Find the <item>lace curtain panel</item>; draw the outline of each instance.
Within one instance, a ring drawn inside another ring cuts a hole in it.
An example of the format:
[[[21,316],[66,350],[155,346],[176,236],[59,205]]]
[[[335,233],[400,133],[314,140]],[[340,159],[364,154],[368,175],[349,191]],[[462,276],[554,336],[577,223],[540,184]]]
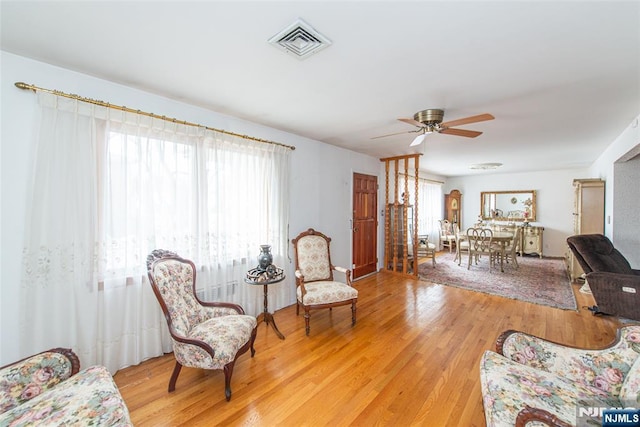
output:
[[[197,267],[198,295],[205,300],[223,300],[241,304],[248,314],[257,315],[262,309],[262,288],[244,284],[246,271],[256,266],[260,244],[271,244],[275,265],[283,266],[287,261],[290,153],[287,147],[257,142],[216,132],[111,109],[39,92],[40,115],[27,218],[20,303],[21,352],[27,354],[58,346],[72,347],[78,354],[84,367],[97,363],[106,366],[111,372],[172,350],[165,320],[147,280],[146,257],[152,249],[168,249],[194,261]],[[276,310],[294,302],[294,288],[286,282],[269,295],[269,306]]]
[[[438,220],[442,219],[443,205],[443,199],[442,184],[430,182],[424,179],[418,179],[418,234],[423,235],[429,235],[429,241],[433,243],[439,242],[439,225]],[[415,200],[415,178],[409,176],[408,181],[410,200]]]

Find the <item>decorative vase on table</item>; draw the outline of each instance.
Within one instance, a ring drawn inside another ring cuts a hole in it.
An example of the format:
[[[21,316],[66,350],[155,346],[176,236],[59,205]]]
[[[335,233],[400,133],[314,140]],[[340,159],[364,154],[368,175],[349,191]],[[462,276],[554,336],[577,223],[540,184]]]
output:
[[[261,251],[258,257],[258,268],[263,271],[267,271],[269,266],[271,266],[273,261],[273,257],[271,253],[271,245],[260,245]]]

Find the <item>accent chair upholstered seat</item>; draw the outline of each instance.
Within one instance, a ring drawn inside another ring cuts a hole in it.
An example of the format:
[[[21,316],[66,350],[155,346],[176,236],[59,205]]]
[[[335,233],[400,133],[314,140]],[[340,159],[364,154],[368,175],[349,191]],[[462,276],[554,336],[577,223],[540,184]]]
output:
[[[55,348],[34,355],[0,368],[0,426],[90,426],[131,427],[132,425],[127,407],[109,371],[103,366],[93,366],[80,370],[80,362],[77,355],[69,348]]]
[[[636,320],[640,320],[640,270],[633,269],[627,259],[616,249],[608,238],[601,234],[587,234],[567,237],[567,244],[585,273],[586,280],[596,302],[596,306],[591,309],[595,313],[602,313]]]
[[[351,284],[351,270],[332,265],[330,255],[330,243],[331,239],[322,233],[311,228],[291,240],[294,247],[295,259],[297,294],[296,314],[299,314],[299,307],[303,307],[304,312],[306,336],[310,331],[310,310],[315,309],[331,308],[344,305],[351,305],[352,317],[352,325],[356,324],[356,307],[358,292]],[[333,271],[337,271],[345,275],[346,283],[334,280]]]
[[[238,357],[250,349],[252,358],[255,354],[254,343],[257,331],[257,322],[255,317],[246,315],[242,307],[236,304],[221,302],[205,302],[200,300],[196,293],[196,271],[194,263],[180,257],[175,253],[163,250],[155,250],[147,257],[148,276],[154,292],[165,315],[173,343],[173,347],[176,363],[169,383],[168,392],[174,391],[177,378],[183,366],[214,370],[223,370],[225,377],[225,395],[228,402],[231,397],[230,383],[235,362]]]
[[[601,425],[599,414],[589,420],[585,411],[581,413],[580,408],[640,408],[640,325],[629,325],[618,330],[616,341],[604,349],[580,349],[553,342],[528,334],[511,330],[501,334],[496,343],[496,352],[486,350],[480,362],[480,379],[486,423],[488,427]]]

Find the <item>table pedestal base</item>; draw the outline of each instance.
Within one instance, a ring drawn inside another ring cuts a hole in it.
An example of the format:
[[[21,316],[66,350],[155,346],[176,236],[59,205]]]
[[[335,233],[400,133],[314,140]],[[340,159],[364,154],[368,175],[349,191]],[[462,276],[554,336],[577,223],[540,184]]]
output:
[[[257,316],[257,321],[259,324],[262,320],[263,321],[268,325],[270,324],[276,334],[280,339],[284,340],[285,336],[280,332],[275,322],[274,318],[272,314],[266,311]]]

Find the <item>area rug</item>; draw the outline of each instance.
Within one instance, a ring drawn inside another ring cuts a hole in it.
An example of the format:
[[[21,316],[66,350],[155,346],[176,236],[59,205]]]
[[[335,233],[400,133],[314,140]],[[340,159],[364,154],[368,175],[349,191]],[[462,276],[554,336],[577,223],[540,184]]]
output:
[[[430,260],[419,265],[418,270],[420,279],[428,282],[460,288],[567,310],[577,310],[577,305],[574,293],[566,271],[564,259],[560,258],[517,257],[519,268],[515,269],[512,264],[505,264],[503,273],[498,266],[494,267],[490,273],[488,260],[484,259],[467,270],[467,262],[468,258],[463,256],[463,261],[460,266],[454,260],[455,254],[444,253],[436,258],[436,268],[432,267]]]

